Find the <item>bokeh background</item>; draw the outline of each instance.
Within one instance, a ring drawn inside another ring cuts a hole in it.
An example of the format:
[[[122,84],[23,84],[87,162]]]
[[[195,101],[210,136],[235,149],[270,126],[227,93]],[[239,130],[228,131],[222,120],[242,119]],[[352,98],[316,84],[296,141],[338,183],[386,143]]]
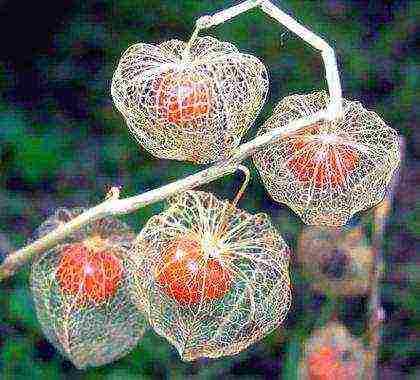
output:
[[[194,165],[155,159],[137,146],[113,105],[110,95],[110,81],[120,55],[130,45],[139,41],[152,43],[172,38],[188,39],[197,17],[239,1],[186,0],[52,1],[0,0],[0,254],[25,244],[36,227],[58,207],[92,206],[101,201],[110,185],[123,185],[123,197],[143,192],[196,171]],[[382,293],[386,322],[379,360],[382,379],[420,379],[420,356],[419,241],[420,128],[417,124],[420,108],[416,94],[420,86],[420,67],[418,49],[420,45],[420,1],[338,0],[286,0],[281,2],[284,8],[336,46],[345,97],[362,101],[367,108],[374,109],[406,139],[407,152],[384,244],[386,264]],[[188,378],[295,379],[297,362],[303,342],[314,328],[321,326],[329,319],[334,303],[332,297],[313,293],[298,268],[292,265],[291,269],[294,288],[294,302],[284,329],[279,329],[240,355],[217,360],[204,360],[191,364],[180,362],[173,347],[150,331],[137,349],[119,361],[101,368],[78,371],[45,340],[35,315],[28,284],[29,266],[12,279],[0,284],[0,379],[177,379]],[[259,123],[269,115],[274,104],[287,94],[302,93],[326,87],[320,55],[289,32],[265,17],[260,11],[254,10],[208,32],[212,36],[234,42],[241,50],[258,56],[267,64],[271,78],[270,98],[258,121],[245,138],[252,138]],[[293,250],[303,225],[289,209],[271,201],[262,187],[256,171],[252,169],[253,179],[240,206],[252,212],[261,211],[269,213]],[[355,335],[362,335],[366,318],[366,299],[358,297],[339,303],[339,317]],[[240,184],[240,176],[231,176],[206,187],[220,196],[231,198]],[[123,219],[138,231],[150,216],[162,210],[163,204],[158,203]]]

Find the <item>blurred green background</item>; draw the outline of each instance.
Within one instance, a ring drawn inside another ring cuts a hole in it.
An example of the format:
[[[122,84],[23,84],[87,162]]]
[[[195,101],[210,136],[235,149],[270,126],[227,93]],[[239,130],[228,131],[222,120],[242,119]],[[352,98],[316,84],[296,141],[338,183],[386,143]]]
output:
[[[198,17],[239,1],[194,1],[190,0],[50,1],[0,0],[0,255],[8,251],[6,240],[16,248],[25,244],[36,227],[58,207],[92,206],[101,201],[109,185],[123,185],[123,197],[143,192],[196,171],[194,165],[155,159],[137,146],[113,105],[110,95],[110,81],[121,53],[130,45],[139,41],[153,43],[172,38],[187,39]],[[419,182],[420,130],[417,126],[420,107],[415,97],[420,85],[420,67],[418,51],[420,31],[420,4],[418,0],[404,1],[284,0],[280,5],[336,47],[345,98],[362,101],[367,108],[373,109],[406,138],[407,153],[385,242],[386,270],[382,292],[383,302],[387,317],[380,357],[381,379],[420,378],[419,256],[419,204],[417,187]],[[192,364],[181,363],[173,347],[150,331],[136,350],[119,361],[102,368],[79,371],[57,353],[44,338],[36,320],[28,284],[29,267],[0,285],[0,379],[176,379],[189,378],[294,379],[301,344],[313,328],[321,326],[329,318],[333,305],[331,297],[312,294],[307,281],[292,264],[291,270],[294,289],[294,302],[285,326],[238,356],[216,360],[202,360]],[[253,137],[259,123],[269,115],[274,104],[288,94],[303,93],[326,87],[320,55],[288,31],[254,10],[208,32],[212,36],[233,42],[243,51],[259,56],[268,67],[271,78],[269,101],[246,139]],[[293,250],[303,223],[285,207],[272,202],[262,187],[256,171],[252,169],[253,178],[240,207],[253,212],[261,211],[269,213]],[[339,316],[355,334],[362,334],[366,316],[366,300],[361,297],[339,302]],[[206,187],[221,197],[232,197],[241,180],[239,175],[222,179]],[[123,219],[138,231],[150,216],[162,210],[163,204],[158,203]]]

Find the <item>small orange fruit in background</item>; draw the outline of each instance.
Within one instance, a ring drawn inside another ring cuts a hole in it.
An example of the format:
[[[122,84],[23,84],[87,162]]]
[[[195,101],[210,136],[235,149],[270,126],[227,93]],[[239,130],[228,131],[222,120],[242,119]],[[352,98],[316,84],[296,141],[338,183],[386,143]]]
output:
[[[299,365],[299,374],[298,378],[304,380],[363,380],[370,379],[369,374],[368,362],[369,352],[365,347],[361,339],[352,335],[342,323],[335,321],[331,321],[322,327],[313,331],[310,337],[304,343],[304,350]]]
[[[352,367],[356,364],[350,360],[352,357],[346,358],[351,355],[350,351],[345,351],[341,352],[336,348],[328,346],[324,346],[318,351],[311,354],[308,359],[309,380],[353,380],[355,371]],[[349,361],[349,363],[345,362]]]
[[[181,126],[188,122],[193,122],[200,123],[200,119],[207,116],[211,108],[211,88],[207,79],[198,73],[189,73],[168,71],[158,78],[154,84],[153,89],[156,94],[156,98],[158,110],[158,116],[165,121]]]
[[[120,261],[111,253],[104,250],[100,251],[96,251],[83,244],[72,244],[64,247],[62,252],[61,257],[56,274],[60,287],[63,292],[71,295],[77,297],[79,301],[83,303],[87,301],[96,304],[103,302],[112,297],[116,292],[122,278],[122,267]]]
[[[305,129],[294,137],[292,145],[294,150],[294,156],[288,163],[289,168],[292,169],[294,175],[300,182],[312,182],[318,188],[330,187],[335,188],[345,185],[348,177],[356,168],[359,158],[358,153],[351,147],[327,139],[311,140],[309,137],[320,135],[320,127],[316,125]]]
[[[231,276],[227,269],[223,267],[217,258],[206,257],[200,242],[196,239],[191,237],[182,237],[170,243],[163,257],[163,263],[158,266],[155,275],[156,281],[162,286],[165,293],[172,298],[182,304],[187,304],[191,305],[198,304],[202,301],[206,302],[222,298],[231,289]]]

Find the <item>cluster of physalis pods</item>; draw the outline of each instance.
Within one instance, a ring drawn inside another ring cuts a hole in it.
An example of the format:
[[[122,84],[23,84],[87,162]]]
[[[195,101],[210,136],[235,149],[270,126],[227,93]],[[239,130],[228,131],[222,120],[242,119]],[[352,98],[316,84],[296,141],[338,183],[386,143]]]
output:
[[[158,45],[139,43],[129,48],[122,56],[112,80],[112,98],[139,143],[156,157],[204,163],[234,162],[252,155],[266,189],[274,200],[289,205],[307,224],[337,226],[344,225],[354,213],[372,207],[382,199],[392,175],[399,162],[398,136],[378,115],[365,109],[359,102],[343,100],[334,53],[328,44],[281,11],[270,2],[253,0],[200,19],[190,41],[169,40]],[[151,218],[136,238],[126,225],[109,218],[94,222],[35,260],[32,273],[32,285],[38,317],[49,340],[78,367],[102,365],[123,355],[138,343],[148,325],[175,346],[183,360],[236,354],[272,331],[284,320],[291,302],[288,247],[267,216],[262,214],[253,215],[238,208],[236,203],[217,199],[214,195],[199,191],[188,190],[173,195],[162,213]],[[325,63],[329,92],[288,96],[279,102],[252,142],[239,146],[242,137],[254,122],[265,101],[269,86],[269,79],[265,65],[254,56],[242,53],[231,43],[197,35],[200,30],[223,22],[253,7],[258,7],[321,51]],[[40,229],[41,236],[80,214],[83,210],[59,210]],[[321,351],[321,360],[333,360],[331,351]],[[302,371],[320,371],[315,360],[313,366]]]

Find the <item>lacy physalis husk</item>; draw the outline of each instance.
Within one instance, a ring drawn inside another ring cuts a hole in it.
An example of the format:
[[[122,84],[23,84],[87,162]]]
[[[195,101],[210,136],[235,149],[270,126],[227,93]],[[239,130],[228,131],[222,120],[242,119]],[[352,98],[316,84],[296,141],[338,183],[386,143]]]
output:
[[[383,199],[387,187],[400,160],[399,142],[397,132],[389,127],[385,123],[376,113],[366,110],[360,103],[343,100],[344,118],[336,121],[321,121],[274,143],[255,153],[254,160],[267,190],[274,200],[288,205],[308,224],[337,226],[344,225],[354,213],[367,209],[377,204]],[[275,108],[273,114],[259,131],[260,135],[273,129],[282,127],[293,121],[303,117],[312,115],[328,106],[329,99],[325,91],[306,95],[295,95],[284,98]]]
[[[284,319],[290,306],[291,296],[288,268],[289,264],[289,249],[266,215],[262,214],[252,215],[234,207],[227,201],[221,201],[209,193],[194,191],[187,191],[171,199],[166,210],[150,219],[137,238],[132,256],[137,262],[133,272],[133,295],[140,309],[147,314],[150,322],[155,331],[169,340],[177,349],[182,359],[187,361],[203,357],[217,357],[236,354],[262,338],[278,326]]]
[[[111,91],[114,103],[125,119],[129,128],[139,143],[156,157],[205,163],[216,161],[226,156],[239,144],[242,137],[253,122],[264,104],[268,90],[268,76],[265,66],[255,56],[240,53],[234,45],[209,37],[200,37],[195,40],[187,53],[187,43],[179,40],[172,40],[156,45],[141,43],[133,45],[123,54],[113,77]]]
[[[106,218],[95,222],[70,236],[66,241],[36,258],[32,265],[31,284],[38,319],[46,336],[51,343],[78,368],[103,365],[119,358],[134,348],[142,337],[146,327],[146,320],[131,301],[128,289],[128,272],[126,268],[128,252],[134,236],[126,225],[112,218]],[[69,221],[81,213],[83,209],[66,210],[60,209],[42,225],[37,232],[40,237]]]

